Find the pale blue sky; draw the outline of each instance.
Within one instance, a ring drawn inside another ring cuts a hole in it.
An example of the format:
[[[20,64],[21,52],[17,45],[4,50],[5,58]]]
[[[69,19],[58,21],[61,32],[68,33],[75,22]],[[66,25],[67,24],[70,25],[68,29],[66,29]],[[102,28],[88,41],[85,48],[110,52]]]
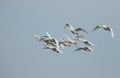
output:
[[[120,33],[119,35],[120,27],[120,1],[118,0],[0,0],[0,56],[0,78],[120,78]],[[44,50],[40,48],[42,48],[42,44],[37,41],[33,36],[35,33],[39,35],[44,35],[47,30],[53,37],[59,39],[63,38],[65,34],[71,36],[72,36],[72,34],[64,29],[64,24],[69,23],[71,24],[75,27],[81,27],[85,29],[89,32],[89,35],[85,37],[86,39],[91,40],[91,41],[96,44],[96,46],[92,48],[96,51],[90,53],[79,51],[74,53],[73,51],[76,47],[69,47],[61,50],[65,53],[63,54],[58,54],[53,52],[49,50]],[[91,33],[91,29],[95,27],[98,24],[106,24],[113,28],[115,35],[115,39],[111,39],[111,33],[100,30]]]

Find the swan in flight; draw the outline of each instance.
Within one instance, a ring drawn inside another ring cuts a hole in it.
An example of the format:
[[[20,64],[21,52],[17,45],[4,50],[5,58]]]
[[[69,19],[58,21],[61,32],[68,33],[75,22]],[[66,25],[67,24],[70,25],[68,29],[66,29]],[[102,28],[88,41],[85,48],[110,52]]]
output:
[[[110,31],[111,32],[112,38],[114,38],[114,34],[112,28],[105,25],[101,25],[99,24],[92,30],[94,31],[100,28],[105,29],[103,30]]]
[[[51,38],[48,36],[39,36],[36,34],[34,34],[35,38],[39,41],[43,41],[47,43]]]
[[[49,45],[45,44],[43,48],[41,49],[50,49],[55,52],[58,53],[64,53],[57,47],[56,47]]]
[[[80,41],[89,46],[94,46],[96,45],[91,42],[85,39],[79,39]]]
[[[66,39],[62,39],[62,41],[59,41],[59,45],[60,45],[64,48],[65,45],[67,48],[67,46],[71,46],[71,42],[70,44]]]
[[[79,35],[79,32],[82,31],[86,33],[87,34],[88,34],[87,31],[83,30],[85,29],[79,28],[73,28],[73,26],[69,24],[66,24],[64,28],[67,30],[71,31],[74,35],[75,34]]]
[[[62,47],[67,46],[65,47],[70,46],[73,44],[76,44],[76,41],[72,39],[71,40],[68,36],[66,40],[66,38],[61,39],[63,40],[59,42],[59,45],[63,46],[62,45],[64,46]]]
[[[75,46],[78,47],[75,51],[77,51],[81,50],[88,51],[89,52],[94,50],[90,48],[85,46]]]
[[[77,44],[76,41],[76,39],[75,38],[71,38],[66,35],[64,36],[67,38],[66,41],[67,42],[71,44]]]
[[[47,31],[46,34],[47,35],[41,36],[36,35],[38,34],[34,34],[35,38],[39,41],[42,41],[46,43],[46,44],[50,44],[52,40],[53,42],[54,38],[53,39]]]

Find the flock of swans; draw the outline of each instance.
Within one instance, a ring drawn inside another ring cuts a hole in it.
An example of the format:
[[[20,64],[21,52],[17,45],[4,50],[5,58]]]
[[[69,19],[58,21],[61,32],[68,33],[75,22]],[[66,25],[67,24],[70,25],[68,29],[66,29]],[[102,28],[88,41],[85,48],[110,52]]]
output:
[[[73,51],[80,51],[78,50],[82,51],[81,50],[89,52],[91,51],[95,51],[91,48],[89,47],[91,46],[95,46],[93,43],[83,38],[84,36],[79,35],[80,32],[83,32],[87,34],[89,33],[85,30],[81,28],[75,28],[71,25],[70,24],[66,24],[64,28],[69,31],[73,34],[75,35],[73,36],[75,37],[71,38],[66,35],[65,37],[67,38],[65,38],[60,41],[59,41],[55,38],[54,38],[47,32],[46,31],[46,35],[42,36],[40,36],[36,34],[34,35],[36,39],[40,42],[42,41],[44,43],[44,47],[41,49],[49,49],[53,51],[54,52],[58,53],[62,53],[64,52],[60,50],[60,47],[64,48],[65,47],[73,45],[75,45],[76,49]],[[107,31],[111,32],[112,38],[114,38],[114,34],[112,28],[109,27],[105,25],[98,24],[95,28],[94,27],[92,31],[94,31],[98,29],[105,29],[103,30]],[[85,44],[84,46],[80,46],[77,42],[77,41],[81,41],[84,45]]]

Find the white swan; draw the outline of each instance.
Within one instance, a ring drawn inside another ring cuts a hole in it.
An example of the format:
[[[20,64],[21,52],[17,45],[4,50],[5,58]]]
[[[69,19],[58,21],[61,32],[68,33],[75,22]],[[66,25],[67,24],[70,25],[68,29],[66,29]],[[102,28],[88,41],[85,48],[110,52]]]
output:
[[[102,28],[107,31],[110,31],[112,36],[112,38],[114,38],[114,34],[112,28],[109,27],[105,25],[98,24],[93,30],[94,31],[100,28]]]
[[[95,46],[95,44],[94,44],[88,40],[84,39],[79,39],[80,41],[87,45],[91,46]]]
[[[53,39],[47,31],[46,34],[47,35],[41,36],[36,35],[38,34],[34,34],[35,38],[39,41],[42,41],[46,43],[46,44],[50,44]]]
[[[69,24],[66,24],[64,28],[70,31],[74,34],[80,35],[79,34],[79,32],[82,31],[86,33],[87,34],[88,34],[87,31],[83,30],[85,29],[79,28],[73,28],[73,26]]]
[[[78,47],[75,51],[84,50],[85,51],[89,51],[87,52],[93,51],[93,49],[85,46],[75,46]]]
[[[71,46],[71,42],[70,44],[66,39],[61,39],[63,40],[59,41],[59,45],[61,45],[64,49],[64,45],[66,48],[67,46]]]
[[[66,41],[67,42],[71,44],[77,44],[76,41],[76,39],[75,38],[71,38],[66,35],[64,36],[67,38]]]
[[[64,53],[58,48],[53,46],[47,45],[45,44],[43,48],[41,49],[50,49],[55,52],[58,53]]]

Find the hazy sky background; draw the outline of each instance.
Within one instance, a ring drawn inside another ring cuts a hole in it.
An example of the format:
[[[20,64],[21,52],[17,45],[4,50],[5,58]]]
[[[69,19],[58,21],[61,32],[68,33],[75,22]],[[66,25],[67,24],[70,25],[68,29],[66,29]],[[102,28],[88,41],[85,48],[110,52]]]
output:
[[[0,0],[0,78],[120,78],[120,23],[120,1],[118,0]],[[44,35],[47,30],[51,35],[59,40],[64,37],[65,34],[70,36],[74,36],[72,34],[64,29],[64,24],[69,23],[71,24],[75,27],[79,27],[83,28],[89,32],[89,34],[85,38],[97,45],[94,47],[91,47],[96,51],[90,53],[81,51],[75,52],[72,51],[77,48],[73,47],[75,46],[62,49],[61,50],[65,53],[63,54],[59,54],[55,53],[50,50],[45,50],[41,49],[42,47],[42,43],[40,43],[34,38],[34,34],[43,35]],[[108,25],[113,28],[115,35],[115,39],[112,39],[111,34],[108,32],[102,30],[94,31],[96,32],[91,32],[92,28],[93,28],[98,24],[104,24]]]

